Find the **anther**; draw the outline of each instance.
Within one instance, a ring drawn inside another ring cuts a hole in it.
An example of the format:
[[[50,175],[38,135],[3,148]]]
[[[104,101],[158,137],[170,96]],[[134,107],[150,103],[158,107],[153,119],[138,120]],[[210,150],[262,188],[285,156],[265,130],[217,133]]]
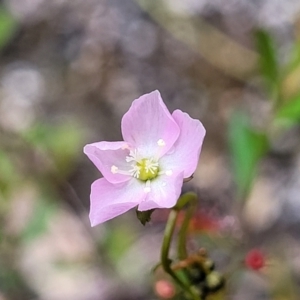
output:
[[[124,144],[121,148],[122,150],[129,149],[129,145],[128,144]]]
[[[145,193],[149,193],[151,190],[151,188],[149,187],[145,187],[144,190]]]
[[[111,167],[111,172],[114,174],[120,174],[128,176],[132,176],[132,174],[128,171],[121,170],[117,167],[114,165],[112,166]]]
[[[114,164],[111,168],[111,172],[114,174],[116,174],[118,171],[118,166],[117,168]]]
[[[165,141],[163,139],[159,139],[157,142],[158,146],[162,146],[160,147],[165,146]]]

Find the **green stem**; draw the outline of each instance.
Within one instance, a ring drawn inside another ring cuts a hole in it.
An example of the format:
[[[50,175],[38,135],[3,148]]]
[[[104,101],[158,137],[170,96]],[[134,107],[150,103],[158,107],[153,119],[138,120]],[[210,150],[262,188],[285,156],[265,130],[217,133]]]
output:
[[[178,200],[176,205],[175,205],[173,209],[178,210],[178,211],[182,209],[187,205],[192,203],[196,203],[197,199],[197,195],[193,192],[188,192],[184,194],[183,194]]]
[[[193,214],[196,207],[196,196],[194,197],[190,197],[190,204],[185,214],[184,219],[178,234],[178,241],[177,246],[178,258],[181,260],[185,259],[188,255],[186,246],[188,229],[190,220]]]
[[[172,270],[171,265],[171,261],[169,258],[169,252],[173,234],[175,227],[178,214],[178,211],[173,209],[170,213],[169,216],[166,226],[164,234],[163,242],[161,250],[161,263],[163,268],[165,272],[169,274],[180,287],[190,295],[191,299],[195,300],[199,300],[200,299],[198,294],[193,288],[188,285],[178,277],[176,273]]]
[[[168,256],[170,248],[172,237],[176,223],[178,212],[174,210],[171,210],[166,226],[164,234],[163,242],[161,252],[161,263],[164,270],[184,289],[185,289],[185,285],[184,284],[177,276],[170,266],[171,262]]]

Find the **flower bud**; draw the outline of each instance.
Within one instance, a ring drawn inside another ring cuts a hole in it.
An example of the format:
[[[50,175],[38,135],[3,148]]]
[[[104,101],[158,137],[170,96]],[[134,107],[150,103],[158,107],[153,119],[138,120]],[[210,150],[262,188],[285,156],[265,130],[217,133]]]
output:
[[[245,259],[245,264],[249,269],[256,270],[256,271],[259,270],[265,266],[265,256],[261,251],[257,249],[252,249],[254,250],[249,251],[246,256]]]
[[[173,298],[176,292],[175,286],[170,282],[166,280],[160,280],[155,283],[155,291],[158,296],[164,299],[169,299]]]
[[[205,288],[206,288],[208,292],[215,292],[219,290],[224,286],[225,282],[224,278],[219,272],[213,271],[207,275],[205,282]]]

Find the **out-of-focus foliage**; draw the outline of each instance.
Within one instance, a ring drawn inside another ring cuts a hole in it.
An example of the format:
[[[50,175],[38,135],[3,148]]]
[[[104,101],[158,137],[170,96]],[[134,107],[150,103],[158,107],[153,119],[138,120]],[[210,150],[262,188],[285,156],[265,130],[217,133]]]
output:
[[[43,155],[46,156],[46,159],[53,160],[55,166],[59,172],[59,176],[64,177],[72,168],[72,164],[81,151],[82,150],[78,147],[81,143],[82,137],[82,133],[79,128],[78,125],[72,122],[57,126],[52,126],[44,124],[36,124],[24,133],[24,138],[32,147],[38,151],[42,151]]]
[[[35,205],[34,205],[31,219],[30,220],[26,226],[21,234],[21,238],[26,242],[30,242],[30,240],[32,240],[38,237],[47,231],[48,225],[51,220],[51,218],[54,214],[58,212],[58,210],[57,206],[54,202],[53,199],[44,199],[40,197]]]
[[[257,164],[262,157],[268,150],[268,139],[265,133],[256,131],[251,127],[248,116],[237,111],[231,118],[229,125],[229,142],[232,155],[232,159],[234,170],[235,179],[239,192],[239,196],[245,196],[245,193],[248,192],[255,175]]]
[[[276,115],[277,118],[285,118],[295,122],[300,122],[300,95],[298,95],[290,99],[279,108]]]
[[[8,10],[1,5],[0,8],[0,49],[6,45],[15,33],[18,26],[17,22],[15,19]]]
[[[13,164],[8,154],[4,151],[0,151],[0,167],[2,171],[0,177],[0,190],[3,197],[4,195],[7,190],[9,186],[15,183],[18,176]]]
[[[270,91],[272,96],[274,96],[274,90],[278,88],[280,77],[279,79],[280,74],[277,59],[277,54],[275,48],[274,42],[270,35],[265,31],[259,29],[256,33],[256,45],[259,55],[259,62],[261,74],[264,76],[267,82],[267,86]]]

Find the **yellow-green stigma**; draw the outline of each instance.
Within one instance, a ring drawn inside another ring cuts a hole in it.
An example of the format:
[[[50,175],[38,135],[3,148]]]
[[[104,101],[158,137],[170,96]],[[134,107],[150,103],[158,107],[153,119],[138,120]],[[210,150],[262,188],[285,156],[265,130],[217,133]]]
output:
[[[142,159],[141,161],[137,162],[136,166],[140,169],[139,170],[137,178],[140,180],[145,181],[153,179],[157,177],[159,172],[158,163],[154,161],[152,160],[154,159]]]

